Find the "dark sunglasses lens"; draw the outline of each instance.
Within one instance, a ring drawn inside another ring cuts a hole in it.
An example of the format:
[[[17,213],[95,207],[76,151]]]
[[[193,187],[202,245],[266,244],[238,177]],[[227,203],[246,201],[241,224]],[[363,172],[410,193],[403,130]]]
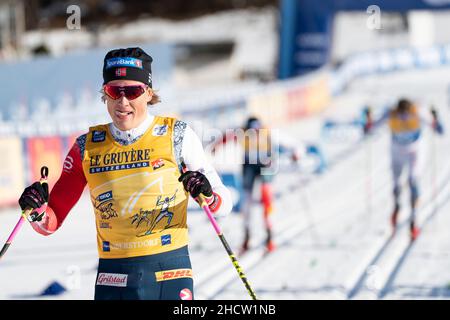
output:
[[[112,86],[106,85],[104,88],[105,93],[113,99],[117,99],[121,97],[121,92],[120,87],[116,86]]]
[[[145,92],[144,88],[140,86],[125,86],[124,89],[125,95],[128,100],[133,100],[137,98]]]
[[[125,86],[123,87],[119,86],[115,86],[105,85],[105,93],[113,99],[119,99],[122,95],[122,91],[124,95],[128,100],[133,100],[137,98],[145,92],[145,91],[144,87],[140,86]]]

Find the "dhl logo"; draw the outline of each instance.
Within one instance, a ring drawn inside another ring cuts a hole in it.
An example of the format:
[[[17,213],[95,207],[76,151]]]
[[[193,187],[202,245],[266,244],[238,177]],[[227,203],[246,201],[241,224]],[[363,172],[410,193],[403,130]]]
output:
[[[192,270],[190,269],[174,269],[172,270],[168,270],[156,272],[155,273],[156,280],[157,282],[170,280],[174,279],[185,278],[192,278]]]

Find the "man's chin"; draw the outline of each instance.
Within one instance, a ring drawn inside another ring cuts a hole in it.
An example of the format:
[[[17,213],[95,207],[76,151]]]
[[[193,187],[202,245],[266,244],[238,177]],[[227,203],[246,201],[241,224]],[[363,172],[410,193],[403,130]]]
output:
[[[134,128],[134,118],[132,119],[118,119],[116,118],[114,122],[115,126],[118,128],[123,131],[129,130]]]

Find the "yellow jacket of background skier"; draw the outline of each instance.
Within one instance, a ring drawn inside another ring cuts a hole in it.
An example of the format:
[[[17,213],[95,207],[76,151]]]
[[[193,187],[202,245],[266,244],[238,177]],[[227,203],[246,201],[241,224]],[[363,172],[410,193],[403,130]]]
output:
[[[271,139],[270,130],[266,128],[264,128],[257,130],[251,129],[247,129],[244,134],[242,142],[244,149],[245,153],[257,152],[261,152],[268,153],[271,149]]]
[[[175,119],[155,116],[153,123],[140,139],[125,147],[114,140],[107,125],[92,126],[87,135],[83,163],[83,169],[86,177],[95,214],[96,222],[98,250],[100,258],[124,258],[156,254],[173,250],[187,245],[188,235],[186,220],[188,196],[179,180],[180,173],[175,156],[173,138]]]
[[[420,130],[420,120],[418,112],[416,107],[412,107],[407,113],[405,118],[402,118],[399,113],[395,110],[391,111],[389,119],[389,126],[393,134],[398,134],[398,133],[415,131]]]

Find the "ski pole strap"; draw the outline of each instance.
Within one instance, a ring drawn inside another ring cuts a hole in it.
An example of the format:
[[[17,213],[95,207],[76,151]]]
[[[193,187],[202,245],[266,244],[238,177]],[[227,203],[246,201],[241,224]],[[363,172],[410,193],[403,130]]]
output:
[[[48,177],[49,170],[48,167],[44,166],[42,167],[41,168],[41,172],[40,170],[41,175],[41,179],[40,180],[41,184],[44,183],[45,180],[45,183]]]
[[[47,208],[47,202],[40,207],[35,209],[29,209],[22,211],[22,217],[24,217],[27,221],[31,222],[40,221],[44,215]],[[42,166],[40,171],[41,177],[39,181],[41,185],[46,184],[47,184],[48,175],[49,171],[48,167],[44,166]]]

